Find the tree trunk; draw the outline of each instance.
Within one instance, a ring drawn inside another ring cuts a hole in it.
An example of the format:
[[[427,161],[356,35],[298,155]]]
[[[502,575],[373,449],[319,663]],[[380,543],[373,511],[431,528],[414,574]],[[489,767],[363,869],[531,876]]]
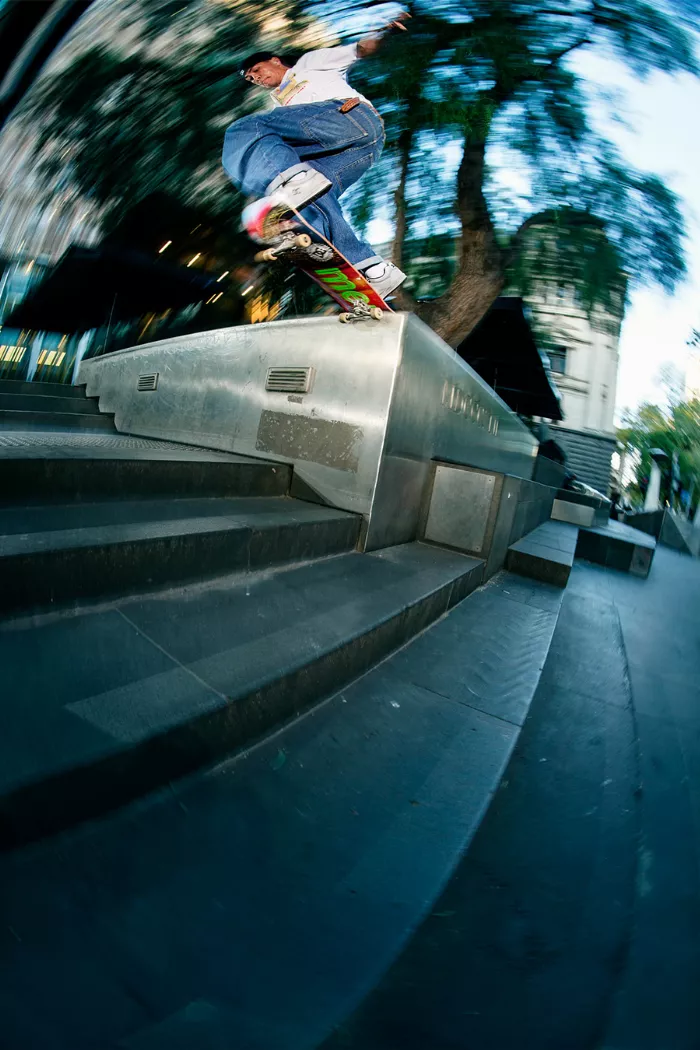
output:
[[[400,173],[399,182],[394,194],[395,214],[395,229],[391,252],[391,260],[401,269],[403,262],[403,256],[407,227],[406,184],[408,176],[410,157],[414,134],[412,126],[402,131],[399,140]]]
[[[456,346],[468,335],[503,289],[505,281],[505,259],[497,241],[483,192],[486,133],[467,138],[457,177],[457,204],[462,230],[460,242],[458,268],[450,288],[443,296],[433,302],[419,305],[417,311],[420,317],[451,345]]]
[[[503,274],[498,272],[475,275],[457,274],[447,294],[434,302],[416,304],[415,313],[450,345],[456,347],[465,339],[485,314],[503,289],[505,281]]]

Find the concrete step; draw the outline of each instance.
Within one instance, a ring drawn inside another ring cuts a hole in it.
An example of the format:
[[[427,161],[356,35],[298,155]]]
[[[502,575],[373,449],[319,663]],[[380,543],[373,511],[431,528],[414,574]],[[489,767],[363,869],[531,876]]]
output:
[[[554,502],[551,515],[552,519],[582,526],[605,525],[610,517],[611,501],[603,496],[598,497],[570,490],[560,489]]]
[[[695,522],[689,521],[678,513],[665,508],[652,511],[624,514],[624,523],[630,527],[651,536],[656,539],[658,544],[695,557],[700,556],[700,530]]]
[[[663,965],[651,986],[649,978],[666,929],[668,952],[697,968],[682,988],[689,1006],[700,976],[700,959],[695,951],[700,916],[687,917],[687,893],[669,893],[668,871],[694,868],[691,808],[666,786],[666,806],[678,803],[672,821],[653,884],[639,879],[640,818],[647,806],[660,816],[659,799],[649,802],[650,784],[646,777],[641,791],[633,700],[620,620],[605,587],[610,575],[576,562],[566,591],[540,683],[501,785],[486,816],[444,890],[402,952],[358,1007],[322,1045],[324,1050],[448,1050],[587,1050],[590,1046],[640,1050],[692,1046],[697,1025],[688,1025],[687,1038],[667,1039],[669,1027],[680,1033],[673,1010],[647,1041],[641,1038],[640,1006],[656,994],[663,972],[674,992],[673,1005],[682,1008],[685,1000],[677,995],[677,972]],[[636,1033],[609,1032],[609,1019],[619,1008],[635,1016]],[[685,919],[683,947],[677,946],[681,927],[666,920],[669,896]],[[623,994],[631,976],[643,988],[642,997],[632,1001]],[[639,940],[646,951],[645,960],[619,967],[611,960],[634,959]],[[654,918],[644,937],[637,935],[646,908]],[[661,719],[648,718],[651,734],[664,738]],[[663,903],[649,906],[649,894],[658,894]],[[664,776],[679,784],[664,761]],[[256,1050],[268,1050],[268,1042],[255,1042]],[[689,833],[685,839],[679,832],[684,820]]]
[[[560,587],[566,587],[575,555],[578,530],[576,526],[559,521],[550,521],[541,525],[509,547],[506,560],[506,567],[512,572]]]
[[[0,575],[4,583],[0,595],[0,612],[14,615],[87,599],[104,599],[140,590],[237,571],[326,556],[354,549],[359,534],[360,518],[349,513],[281,497],[108,501],[98,503],[0,508]]]
[[[60,411],[43,411],[39,410],[25,411],[5,408],[0,410],[0,428],[20,430],[32,427],[47,427],[96,430],[116,432],[112,414],[88,414]]]
[[[0,394],[11,394],[15,395],[28,394],[36,396],[70,398],[80,400],[86,400],[86,389],[85,385],[76,386],[67,384],[35,381],[31,382],[16,380],[0,380]]]
[[[338,690],[420,632],[477,587],[484,573],[482,561],[420,544],[408,544],[370,554],[350,554],[273,573],[214,579],[210,583],[132,599],[109,608],[86,609],[77,614],[13,622],[0,629],[0,657],[8,689],[0,738],[0,834],[5,848],[32,840],[113,809],[142,794],[247,745],[267,731]],[[472,641],[471,620],[466,620],[452,640],[453,659],[466,664],[467,684],[451,686],[472,697],[473,669],[464,654],[474,647],[474,665],[502,673],[502,646],[513,641],[504,629],[509,616],[534,617],[537,610],[503,599],[498,653],[480,636]],[[540,661],[534,650],[515,643],[510,659],[523,661],[531,678]],[[424,654],[417,665],[402,663],[398,673],[405,686],[426,671]],[[510,709],[522,715],[523,705],[509,699]],[[427,725],[424,748],[432,747]],[[443,678],[440,690],[451,688]]]
[[[31,393],[8,393],[0,391],[0,411],[11,410],[28,413],[35,412],[47,412],[65,414],[86,415],[90,416],[99,415],[100,410],[96,399],[57,396]]]
[[[562,590],[502,573],[468,597],[401,651],[258,745],[105,818],[28,849],[5,854],[0,865],[6,935],[6,1024],[22,1047],[228,1047],[232,1031],[239,1045],[269,1050],[320,1046],[335,1028],[342,1039],[343,1026],[425,918],[448,938],[459,937],[452,910],[434,904],[468,847],[493,798],[509,795],[504,773],[548,649],[562,597]],[[89,736],[98,713],[74,702],[100,688],[93,669],[80,665],[80,681],[50,698],[66,723]],[[483,865],[493,909],[518,899],[518,879],[504,885],[489,879],[496,857]],[[522,958],[534,954],[522,927],[522,909],[506,955],[530,977]],[[354,572],[339,578],[335,596],[357,602],[360,584]],[[56,944],[61,948],[61,981],[77,994],[55,994]],[[417,1047],[439,1046],[439,1036],[418,1027]],[[138,675],[136,665],[125,668],[111,656],[123,682]],[[229,645],[224,629],[210,640],[212,653]],[[426,661],[443,674],[425,685]],[[380,556],[355,555],[353,561],[378,566]],[[41,674],[32,660],[35,693],[41,696]],[[199,639],[208,638],[207,623],[220,621],[213,606]],[[332,588],[320,611],[334,609]],[[65,642],[57,637],[51,649],[65,652]],[[339,625],[347,612],[339,602]]]
[[[31,435],[17,435],[16,440],[3,442],[0,434],[0,504],[63,502],[83,503],[95,499],[131,499],[141,497],[281,496],[288,493],[291,480],[291,467],[229,454],[182,448],[166,443],[144,441],[140,449],[137,439],[119,441],[102,438],[82,444],[63,445],[57,435],[36,436],[34,443],[27,440]]]
[[[696,557],[700,556],[700,530],[695,524],[676,512],[666,509],[664,515],[658,540],[661,545],[666,546],[685,554]]]
[[[653,537],[620,522],[610,520],[606,525],[580,529],[576,549],[576,557],[585,560],[637,576],[646,577],[650,571],[656,545],[656,541]]]

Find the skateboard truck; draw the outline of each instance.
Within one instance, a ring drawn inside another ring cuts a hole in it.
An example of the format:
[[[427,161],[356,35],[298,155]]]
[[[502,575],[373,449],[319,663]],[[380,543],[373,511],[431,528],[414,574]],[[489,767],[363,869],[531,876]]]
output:
[[[332,298],[344,311],[338,315],[342,324],[371,320],[378,321],[391,309],[363,275],[330,241],[295,209],[289,205],[266,198],[245,207],[243,215],[243,225],[251,238],[258,243],[267,243],[268,247],[255,253],[254,260],[259,263],[271,263],[285,258],[304,272]],[[298,232],[300,226],[310,232]]]
[[[363,303],[356,303],[351,312],[345,311],[339,314],[338,318],[341,323],[354,323],[359,321],[372,320],[381,320],[383,316],[384,312],[381,308]]]
[[[310,247],[312,243],[312,239],[307,233],[295,234],[291,233],[282,234],[277,242],[269,247],[255,254],[254,259],[257,262],[270,262],[274,261],[287,252],[297,249],[305,249]]]

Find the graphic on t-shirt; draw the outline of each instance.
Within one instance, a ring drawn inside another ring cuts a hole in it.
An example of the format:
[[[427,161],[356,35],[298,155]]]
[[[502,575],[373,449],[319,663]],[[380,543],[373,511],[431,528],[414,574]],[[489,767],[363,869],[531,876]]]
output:
[[[284,106],[288,105],[292,98],[305,88],[309,84],[308,80],[298,81],[293,73],[292,73],[288,80],[276,90],[272,92],[273,97],[280,105]]]

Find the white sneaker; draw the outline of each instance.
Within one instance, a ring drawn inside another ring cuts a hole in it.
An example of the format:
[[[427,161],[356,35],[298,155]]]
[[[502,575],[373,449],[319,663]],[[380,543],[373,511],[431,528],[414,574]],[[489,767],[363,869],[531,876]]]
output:
[[[265,197],[254,201],[245,206],[241,214],[241,226],[248,234],[252,239],[258,243],[265,243],[264,230],[264,226],[265,220],[271,209],[272,204],[269,198]]]
[[[389,261],[383,261],[378,263],[374,263],[362,270],[364,276],[382,298],[386,298],[389,294],[397,289],[406,280],[406,276],[396,265]]]
[[[328,191],[332,186],[331,181],[319,171],[313,168],[307,168],[298,171],[285,179],[284,172],[268,186],[266,193],[278,201],[294,208],[300,210]]]
[[[262,244],[271,243],[281,235],[288,231],[294,230],[298,225],[289,212],[280,207],[280,203],[271,197],[263,197],[247,205],[243,210],[241,216],[241,226],[255,242]]]

